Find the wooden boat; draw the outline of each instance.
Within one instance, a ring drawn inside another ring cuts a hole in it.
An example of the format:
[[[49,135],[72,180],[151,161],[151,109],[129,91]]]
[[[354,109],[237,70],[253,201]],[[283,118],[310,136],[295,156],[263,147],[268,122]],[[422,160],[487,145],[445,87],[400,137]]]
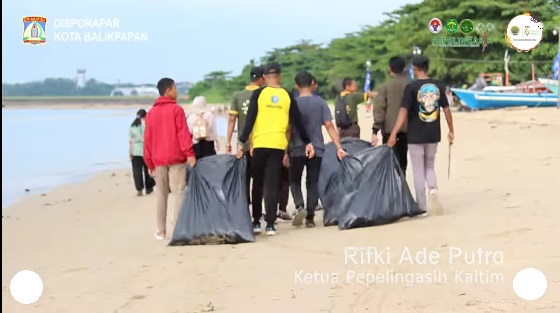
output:
[[[525,106],[530,107],[553,107],[557,106],[559,96],[552,93],[520,93],[504,92],[482,91],[477,91],[455,88],[451,88],[451,91],[469,108],[475,110],[479,110],[501,108]]]
[[[557,80],[543,78],[539,78],[539,81],[545,86],[553,93],[557,96],[559,95],[559,81]]]
[[[500,92],[517,93],[544,93],[551,92],[548,87],[539,81],[528,81],[512,86],[488,86],[483,88],[482,91]]]

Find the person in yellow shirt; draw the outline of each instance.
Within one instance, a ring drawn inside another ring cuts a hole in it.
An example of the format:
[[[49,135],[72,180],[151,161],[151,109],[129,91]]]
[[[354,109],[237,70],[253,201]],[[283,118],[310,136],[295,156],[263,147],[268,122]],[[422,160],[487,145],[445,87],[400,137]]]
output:
[[[246,124],[240,137],[240,143],[237,156],[242,157],[244,153],[243,146],[251,135],[252,155],[252,170],[254,186],[258,186],[265,189],[266,234],[272,236],[276,234],[275,224],[277,213],[283,161],[287,156],[288,140],[287,136],[290,125],[297,128],[298,132],[306,147],[306,155],[311,159],[315,154],[307,133],[301,122],[301,116],[295,100],[287,90],[281,87],[281,66],[277,63],[272,63],[265,67],[264,76],[267,86],[254,90],[249,103]],[[253,228],[260,227],[260,221],[253,217]],[[254,212],[257,206],[262,204],[252,202]]]

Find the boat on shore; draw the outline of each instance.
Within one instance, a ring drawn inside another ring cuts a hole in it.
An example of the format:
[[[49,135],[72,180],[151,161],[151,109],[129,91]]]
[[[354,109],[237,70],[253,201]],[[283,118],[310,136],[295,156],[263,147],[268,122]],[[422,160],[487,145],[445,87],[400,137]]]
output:
[[[557,96],[559,96],[559,81],[557,80],[543,78],[539,78],[539,82],[543,84],[545,86],[553,93]]]
[[[557,106],[559,96],[552,93],[526,93],[506,92],[484,91],[479,91],[455,88],[451,88],[451,90],[467,107],[473,110],[495,109],[502,108],[526,106],[527,107],[553,107]]]

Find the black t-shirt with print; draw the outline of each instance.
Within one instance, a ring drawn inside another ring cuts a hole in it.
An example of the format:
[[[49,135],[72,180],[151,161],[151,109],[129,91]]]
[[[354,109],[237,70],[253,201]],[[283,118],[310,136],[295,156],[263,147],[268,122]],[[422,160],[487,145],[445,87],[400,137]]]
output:
[[[440,119],[441,113],[440,109],[448,107],[449,105],[444,88],[437,81],[430,79],[423,79],[414,81],[407,85],[405,89],[402,101],[402,107],[408,109],[408,124],[407,141],[411,144],[418,144],[437,143],[441,141],[441,136]]]

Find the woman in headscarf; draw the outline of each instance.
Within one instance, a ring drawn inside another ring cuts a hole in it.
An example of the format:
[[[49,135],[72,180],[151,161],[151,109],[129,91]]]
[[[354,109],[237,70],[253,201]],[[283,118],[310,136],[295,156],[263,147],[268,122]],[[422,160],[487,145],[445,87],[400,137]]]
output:
[[[129,132],[129,152],[132,165],[133,177],[138,196],[142,196],[145,187],[146,194],[151,194],[155,185],[155,180],[150,176],[143,157],[143,145],[144,141],[145,119],[147,113],[144,109],[140,109],[137,113],[135,120],[131,124]]]
[[[198,96],[193,100],[192,111],[188,117],[187,120],[188,127],[193,137],[193,147],[197,159],[203,158],[209,156],[216,155],[217,147],[217,137],[215,121],[215,117],[212,111],[207,106],[206,98],[202,96]]]

